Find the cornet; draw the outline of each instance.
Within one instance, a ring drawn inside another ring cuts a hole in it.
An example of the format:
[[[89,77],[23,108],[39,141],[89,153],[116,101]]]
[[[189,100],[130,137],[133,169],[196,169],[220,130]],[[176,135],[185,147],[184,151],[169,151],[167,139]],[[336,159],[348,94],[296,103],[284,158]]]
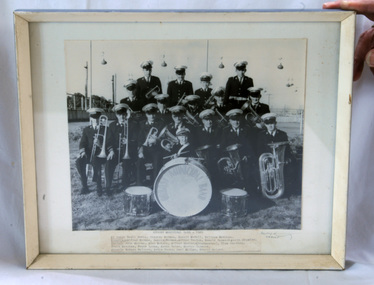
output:
[[[149,91],[145,94],[145,97],[148,99],[150,99],[154,97],[155,95],[154,96],[153,92],[158,92],[156,93],[160,92],[160,89],[158,85],[157,85],[154,87]]]
[[[143,144],[143,146],[150,146],[156,143],[158,138],[158,129],[156,127],[152,127],[149,131],[149,132],[145,141]]]

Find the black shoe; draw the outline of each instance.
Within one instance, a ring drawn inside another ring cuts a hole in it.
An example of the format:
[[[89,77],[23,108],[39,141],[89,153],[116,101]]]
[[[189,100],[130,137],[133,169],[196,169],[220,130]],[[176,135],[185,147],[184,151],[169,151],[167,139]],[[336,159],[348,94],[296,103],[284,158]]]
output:
[[[80,194],[84,195],[90,193],[90,192],[87,186],[85,186],[81,188]]]
[[[97,193],[100,198],[102,195],[102,188],[103,187],[99,186],[97,188]]]
[[[112,196],[114,191],[113,190],[109,188],[110,189],[106,189],[105,192],[107,196]]]

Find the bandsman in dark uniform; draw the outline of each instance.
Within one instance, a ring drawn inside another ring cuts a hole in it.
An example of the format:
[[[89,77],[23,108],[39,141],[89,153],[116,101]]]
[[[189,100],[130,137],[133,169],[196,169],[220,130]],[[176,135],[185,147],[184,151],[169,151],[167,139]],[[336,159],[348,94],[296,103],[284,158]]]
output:
[[[171,133],[175,136],[178,129],[185,128],[187,128],[191,125],[187,125],[187,123],[185,119],[186,109],[184,106],[177,105],[169,108],[170,112],[171,112],[172,122],[168,124],[168,128]]]
[[[201,74],[200,77],[201,88],[195,90],[195,94],[199,96],[201,100],[200,105],[204,105],[207,100],[211,97],[212,88],[208,87],[211,85],[211,81],[213,76],[209,73],[207,72],[205,72]]]
[[[261,92],[262,88],[258,88],[252,87],[248,89],[249,93],[249,99],[242,107],[242,109],[247,120],[252,126],[256,125],[255,126],[260,129],[264,128],[264,126],[262,122],[261,116],[267,113],[270,113],[270,109],[268,105],[260,102],[261,97]]]
[[[171,113],[169,109],[167,107],[169,96],[168,94],[159,94],[155,96],[155,98],[157,102],[158,111],[159,117],[163,120],[166,125],[172,122]]]
[[[226,118],[225,119],[225,114],[230,110],[228,106],[224,103],[225,91],[224,87],[218,87],[211,92],[214,96],[212,103],[211,105],[210,103],[210,108],[215,111],[215,115],[217,120],[217,122],[220,127],[224,127],[226,126],[228,122]]]
[[[256,138],[254,136],[254,132],[250,129],[246,128],[242,125],[243,117],[243,111],[239,109],[233,109],[226,113],[226,115],[229,119],[229,126],[228,126],[222,130],[222,135],[221,144],[222,150],[232,154],[230,157],[235,158],[232,162],[235,169],[234,175],[236,175],[234,183],[244,187],[248,190],[253,191],[257,189],[258,185],[257,173],[256,171],[257,163],[255,149]],[[244,185],[240,184],[244,182]]]
[[[244,61],[234,63],[236,71],[236,76],[229,78],[226,84],[225,101],[224,99],[225,104],[230,105],[230,108],[238,108],[240,109],[247,99],[249,94],[248,88],[253,87],[253,82],[252,78],[245,76],[245,72],[247,71],[246,67],[248,63]]]
[[[273,148],[268,145],[272,143],[288,142],[288,137],[287,133],[277,128],[277,122],[275,113],[267,113],[262,115],[262,119],[266,128],[266,129],[259,133],[257,141],[257,154],[258,158],[264,153],[273,153]],[[286,192],[285,195],[291,195],[293,191],[301,191],[301,174],[302,168],[301,161],[296,161],[289,144],[286,144],[284,152],[284,157],[279,157],[280,161],[284,161],[284,180]],[[278,150],[276,153],[280,153]]]
[[[188,95],[193,94],[193,86],[191,82],[186,80],[185,81],[185,76],[187,67],[183,65],[179,65],[181,66],[176,66],[174,67],[177,79],[169,82],[168,85],[167,94],[170,96],[169,101],[169,106],[173,106],[177,105],[181,98],[184,96]]]
[[[261,116],[265,126],[267,128],[258,134],[257,143],[257,150],[258,158],[262,154],[268,152],[272,153],[272,149],[269,145],[270,143],[283,142],[288,142],[288,138],[287,133],[277,128],[276,113],[267,113]],[[291,160],[292,154],[291,156],[291,151],[289,145],[287,145],[285,155],[286,160]]]
[[[137,137],[138,125],[130,115],[129,106],[123,103],[121,103],[113,107],[113,110],[116,116],[116,120],[110,124],[107,133],[107,148],[108,152],[107,161],[105,169],[106,181],[106,190],[109,196],[112,192],[111,187],[114,173],[117,165],[121,164],[122,170],[121,184],[118,189],[119,192],[127,188],[135,178],[136,174],[135,171],[135,162],[137,159]],[[118,169],[118,174],[121,173]]]
[[[176,133],[179,143],[175,145],[172,151],[173,155],[170,155],[166,157],[170,160],[179,157],[197,157],[197,156],[192,145],[190,141],[191,135],[191,131],[187,128],[183,127],[179,129],[178,129]]]
[[[184,106],[186,107],[186,113],[196,126],[197,125],[200,124],[199,123],[197,119],[199,115],[200,112],[202,111],[200,102],[200,97],[197,95],[189,95],[185,97],[185,102]]]
[[[152,73],[153,61],[149,60],[141,63],[140,67],[142,68],[144,75],[143,77],[137,79],[137,94],[141,99],[143,103],[142,107],[148,103],[156,103],[156,101],[153,97],[157,94],[162,94],[162,87],[160,79],[157,77],[152,75]]]
[[[159,119],[157,111],[158,111],[157,105],[153,103],[150,103],[143,107],[143,111],[146,116],[146,121],[140,123],[139,129],[138,144],[138,151],[137,174],[137,185],[143,185],[146,178],[146,163],[151,163],[152,167],[152,177],[149,182],[152,184],[158,173],[161,167],[162,160],[161,155],[161,148],[160,144],[158,140],[158,136],[164,127],[165,125],[163,121]]]
[[[197,136],[197,145],[196,152],[198,156],[204,158],[203,165],[204,163],[212,176],[212,181],[217,173],[216,163],[220,155],[220,145],[221,129],[216,125],[215,120],[215,112],[211,109],[206,109],[199,114],[199,118],[201,119],[202,123],[202,127],[198,128],[196,132]]]
[[[81,179],[82,186],[81,190],[81,194],[85,194],[89,193],[87,182],[86,168],[88,164],[92,165],[93,173],[93,181],[96,182],[96,189],[99,196],[103,195],[102,194],[102,177],[101,172],[102,166],[106,161],[105,154],[105,150],[102,150],[104,139],[105,131],[106,127],[102,124],[107,124],[107,120],[100,117],[104,112],[104,110],[100,108],[91,108],[86,111],[89,113],[90,121],[90,126],[85,127],[83,130],[79,145],[79,156],[76,161],[76,167]],[[100,155],[104,153],[104,156]]]
[[[123,104],[129,105],[128,106],[132,112],[131,116],[137,120],[138,122],[142,117],[142,110],[141,112],[144,103],[139,97],[136,93],[136,86],[137,82],[135,80],[129,79],[124,85],[124,86],[126,90],[126,97],[120,100],[120,103],[125,103]]]

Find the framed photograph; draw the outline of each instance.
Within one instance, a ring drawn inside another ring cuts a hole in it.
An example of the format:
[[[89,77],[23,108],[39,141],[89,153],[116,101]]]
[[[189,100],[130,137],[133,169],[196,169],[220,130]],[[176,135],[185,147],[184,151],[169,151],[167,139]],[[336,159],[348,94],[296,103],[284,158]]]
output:
[[[30,269],[344,269],[353,55],[355,14],[351,12],[321,11],[42,11],[16,11],[14,15],[18,71],[19,102],[23,173],[26,245],[26,267]]]

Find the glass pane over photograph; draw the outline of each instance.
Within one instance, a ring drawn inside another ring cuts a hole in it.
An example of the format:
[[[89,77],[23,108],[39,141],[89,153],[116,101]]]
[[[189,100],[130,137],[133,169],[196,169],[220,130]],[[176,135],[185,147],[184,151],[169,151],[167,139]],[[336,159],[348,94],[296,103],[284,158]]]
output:
[[[95,230],[211,230],[254,229],[301,229],[302,169],[307,39],[251,39],[225,40],[199,39],[195,40],[137,40],[125,41],[65,40],[66,86],[70,157],[72,215],[72,229],[78,231]]]

